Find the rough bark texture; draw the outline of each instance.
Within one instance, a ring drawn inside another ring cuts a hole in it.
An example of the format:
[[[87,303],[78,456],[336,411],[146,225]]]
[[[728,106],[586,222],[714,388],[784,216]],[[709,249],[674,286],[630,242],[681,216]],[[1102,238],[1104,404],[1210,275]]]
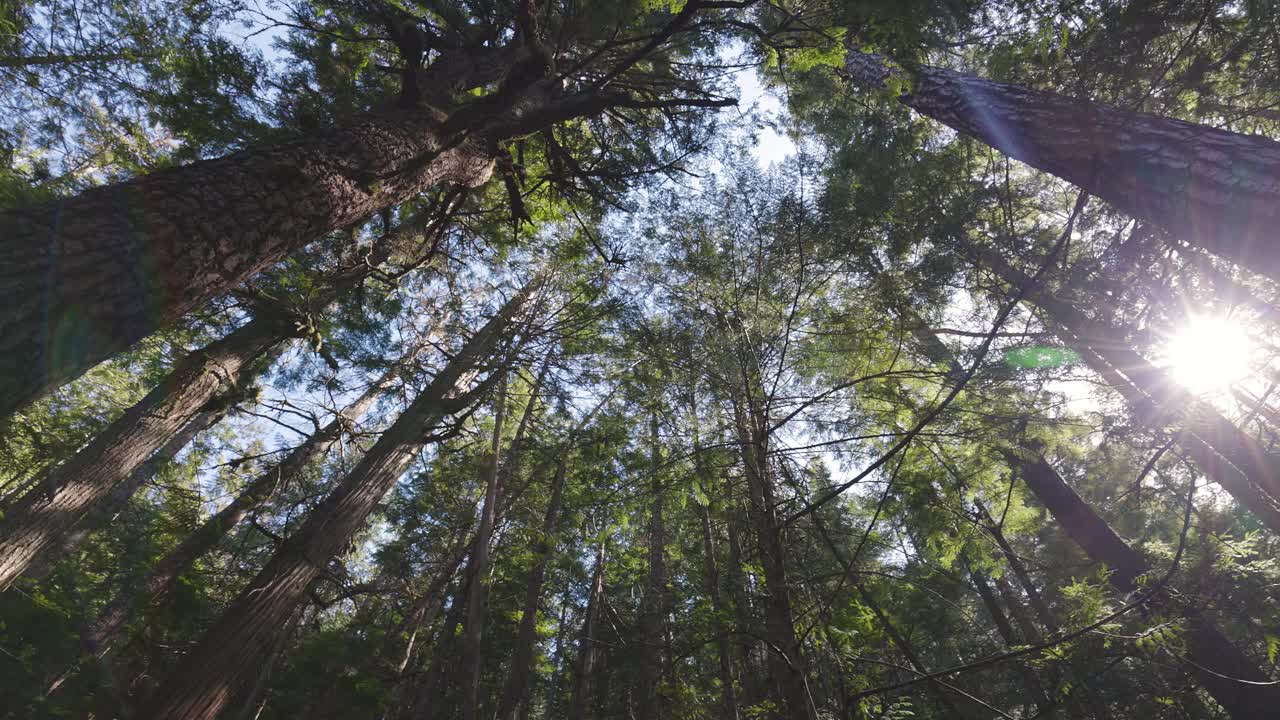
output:
[[[105,500],[91,511],[68,532],[63,535],[56,545],[41,555],[40,560],[30,566],[24,575],[31,578],[42,578],[51,570],[58,560],[67,556],[96,530],[114,521],[126,507],[129,501],[141,486],[151,479],[200,433],[217,422],[224,415],[222,410],[208,409],[199,413],[111,492]]]
[[[447,182],[475,186],[489,179],[491,159],[482,142],[467,135],[442,132],[443,114],[427,109],[370,115],[349,127],[288,144],[252,150],[146,175],[130,182],[89,190],[75,197],[0,213],[0,359],[0,416],[5,416],[162,326],[232,288],[304,244],[396,204],[432,186]]]
[[[535,646],[537,639],[537,619],[547,567],[554,553],[555,545],[555,532],[559,522],[566,474],[566,460],[562,454],[553,480],[550,497],[541,528],[541,545],[538,549],[539,556],[527,579],[521,620],[516,639],[508,676],[497,720],[520,720],[527,709],[532,678]]]
[[[488,607],[488,582],[490,550],[501,493],[499,466],[506,407],[506,384],[504,381],[497,395],[494,425],[489,451],[482,474],[482,480],[486,489],[475,543],[469,562],[468,606],[463,643],[462,663],[458,670],[461,692],[461,711],[459,716],[464,720],[475,720],[479,711],[479,688],[481,672],[483,631]]]
[[[1119,591],[1129,593],[1139,589],[1135,579],[1150,570],[1144,559],[1129,547],[1095,511],[1070,488],[1060,475],[1042,458],[1032,459],[1022,458],[1010,453],[1006,455],[1011,465],[1017,468],[1030,489],[1068,534],[1095,562],[1104,563],[1111,571],[1110,582]],[[1193,610],[1185,613],[1188,624],[1188,657],[1193,664],[1190,669],[1201,685],[1236,720],[1274,718],[1275,708],[1280,707],[1280,686],[1253,684],[1270,680],[1202,614]],[[1230,678],[1238,678],[1247,682],[1238,682]]]
[[[426,433],[467,400],[452,399],[472,372],[492,355],[515,316],[523,310],[537,284],[531,283],[509,300],[499,313],[475,334],[373,446],[351,472],[314,511],[175,668],[140,717],[170,720],[214,719],[239,688],[251,680],[252,670],[302,597],[311,581],[325,569],[331,559],[345,548],[373,510],[424,446]]]
[[[1126,111],[939,68],[923,67],[911,73],[910,90],[898,98],[903,104],[1036,168],[1067,180],[1128,214],[1162,226],[1198,246],[1270,277],[1280,279],[1280,253],[1275,248],[1280,222],[1280,144],[1262,136],[1244,135],[1149,114]],[[859,83],[882,89],[891,75],[903,73],[889,68],[881,56],[848,50],[845,69]]]
[[[167,554],[141,583],[126,588],[100,612],[88,635],[87,652],[99,653],[126,622],[140,602],[154,607],[164,602],[180,578],[197,560],[216,546],[246,517],[270,498],[279,486],[300,473],[311,461],[327,452],[349,426],[365,413],[394,379],[396,373],[390,372],[277,463],[246,485],[232,502],[207,519],[181,543]]]
[[[1057,327],[1063,341],[1079,350],[1087,365],[1102,376],[1136,408],[1155,410],[1150,420],[1161,425],[1175,424],[1183,429],[1177,437],[1180,445],[1204,472],[1273,531],[1280,532],[1280,478],[1256,442],[1205,402],[1197,400],[1125,343],[1113,329],[1094,322],[1069,303],[1043,291],[1029,293],[1028,299],[1042,309]],[[1028,278],[997,252],[983,251],[981,260],[1007,283],[1027,288]]]
[[[285,337],[275,316],[262,316],[179,362],[165,380],[137,403],[12,506],[0,526],[0,590],[6,588],[44,555],[57,547],[73,526],[107,499],[149,456],[205,409],[206,404],[231,383],[236,385],[255,360]]]

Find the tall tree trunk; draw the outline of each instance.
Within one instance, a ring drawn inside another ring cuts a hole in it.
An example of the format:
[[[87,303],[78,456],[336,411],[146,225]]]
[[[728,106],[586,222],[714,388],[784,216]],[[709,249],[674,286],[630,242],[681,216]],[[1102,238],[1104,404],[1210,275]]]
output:
[[[716,550],[711,520],[711,510],[709,506],[698,505],[699,514],[702,527],[702,540],[706,579],[706,591],[711,601],[712,611],[718,622],[716,645],[718,665],[717,669],[721,686],[721,712],[723,720],[738,720],[738,703],[732,669],[732,651],[730,635],[719,623],[724,611],[719,567],[715,556]],[[700,448],[695,447],[695,461],[701,474],[702,460],[700,456]],[[703,494],[710,499],[710,494],[704,486]]]
[[[478,186],[489,178],[492,162],[486,143],[463,131],[446,131],[444,114],[425,108],[369,115],[348,127],[287,144],[248,150],[224,157],[151,173],[131,181],[86,191],[76,197],[0,212],[0,308],[0,418],[43,395],[166,324],[236,286],[311,241],[358,222],[440,183]]]
[[[1014,630],[996,598],[985,575],[970,569],[969,574],[983,604],[992,619],[1006,648],[1015,648],[1021,645],[1023,641]],[[1033,692],[1036,709],[1036,717],[1054,717],[1054,702],[1047,694],[1039,679],[1031,668],[1019,661],[1016,667],[1025,687]],[[1025,637],[1025,641],[1032,642],[1032,637]]]
[[[658,693],[662,670],[666,605],[666,587],[664,506],[665,490],[660,480],[661,452],[657,411],[651,411],[650,424],[650,475],[649,490],[652,495],[647,533],[648,555],[648,576],[638,624],[641,645],[638,660],[639,669],[637,681],[638,702],[635,717],[639,720],[651,720],[660,713],[660,700]]]
[[[796,720],[814,720],[816,711],[811,700],[806,675],[806,667],[800,644],[795,632],[785,566],[785,548],[775,512],[774,489],[768,464],[768,419],[759,417],[735,404],[736,427],[750,496],[748,512],[756,531],[758,547],[765,583],[765,632],[771,646],[769,655],[772,672],[782,691],[786,717]]]
[[[160,560],[145,580],[124,590],[100,612],[88,636],[86,650],[91,653],[100,654],[106,651],[108,643],[123,626],[140,602],[153,608],[164,604],[181,577],[200,558],[215,547],[247,516],[267,501],[281,485],[297,477],[315,458],[323,456],[339,440],[343,433],[367,411],[396,379],[396,369],[388,372],[354,401],[337,413],[331,421],[310,436],[281,460],[244,486],[232,502],[208,518],[181,543]]]
[[[591,710],[594,706],[594,685],[596,669],[598,623],[604,590],[606,547],[605,539],[602,535],[598,544],[595,562],[579,644],[579,652],[574,675],[574,682],[570,704],[569,718],[588,720],[591,716]]]
[[[984,529],[988,532],[996,542],[1014,575],[1018,580],[1041,624],[1052,633],[1060,629],[1057,620],[1027,571],[1025,565],[1009,543],[1000,526],[991,515],[980,499],[974,499],[974,505]]]
[[[279,316],[272,314],[260,317],[180,361],[166,379],[14,504],[0,523],[0,591],[6,588],[34,563],[45,562],[44,556],[60,546],[70,529],[105,502],[157,449],[196,417],[229,383],[241,384],[258,359],[291,331]],[[46,562],[57,562],[52,556]]]
[[[459,670],[461,697],[460,719],[475,720],[478,714],[483,632],[488,606],[488,581],[490,549],[501,492],[499,467],[503,428],[505,418],[507,386],[504,380],[497,391],[494,425],[489,452],[482,474],[485,491],[479,526],[469,565],[468,609],[464,630],[462,660]]]
[[[144,462],[138,466],[128,478],[117,486],[102,502],[88,513],[68,532],[61,536],[57,544],[41,555],[38,561],[33,563],[23,575],[37,579],[45,576],[59,560],[68,556],[96,530],[113,522],[127,506],[136,491],[176,457],[197,435],[218,422],[226,411],[225,407],[210,407],[200,412]],[[213,405],[223,405],[223,400],[232,401],[238,398],[217,398]]]
[[[1127,594],[1139,589],[1136,579],[1150,570],[1143,558],[1128,546],[1096,512],[1070,488],[1060,475],[1042,458],[1024,458],[1013,453],[1006,453],[1006,458],[1020,473],[1029,488],[1066,532],[1094,561],[1105,564],[1112,571],[1108,579],[1117,590]],[[1280,702],[1280,686],[1255,684],[1268,682],[1268,678],[1205,617],[1197,610],[1184,611],[1188,623],[1188,655],[1192,665],[1190,671],[1214,699],[1236,720],[1259,720],[1272,717]]]
[[[1280,532],[1280,478],[1256,442],[1205,402],[1197,400],[1125,343],[1109,328],[1093,322],[1069,303],[1043,291],[1030,293],[1029,299],[1044,311],[1058,328],[1064,342],[1077,348],[1088,365],[1106,379],[1132,404],[1140,408],[1154,406],[1158,422],[1178,423],[1183,430],[1178,436],[1179,443],[1207,475],[1253,513],[1258,520],[1275,532]],[[1025,288],[1026,276],[996,252],[981,251],[981,260],[1006,282]]]
[[[1245,135],[1148,114],[1131,112],[934,67],[921,67],[910,74],[909,89],[898,97],[903,104],[1036,168],[1071,182],[1128,214],[1160,225],[1202,248],[1276,279],[1280,279],[1280,253],[1274,250],[1280,218],[1280,144],[1262,136]],[[846,72],[861,84],[883,89],[891,75],[903,73],[889,67],[881,56],[849,49],[846,56]]]
[[[214,403],[216,394],[245,387],[249,376],[272,349],[298,333],[298,308],[268,302],[253,320],[179,362],[160,384],[15,504],[0,526],[0,591],[36,562],[52,562],[58,558],[44,559],[79,519],[106,502],[148,456],[203,409]],[[443,231],[451,201],[432,223],[404,225],[378,239],[369,255],[330,274],[308,301],[311,308],[323,308],[357,287],[375,266],[382,264],[396,247]]]
[[[497,720],[521,720],[527,709],[532,680],[535,644],[537,640],[537,620],[547,566],[554,554],[556,544],[555,533],[559,522],[568,460],[561,455],[552,483],[551,494],[541,527],[540,545],[537,549],[538,557],[527,579],[521,621],[512,655],[509,673]]]
[[[466,590],[469,584],[469,579],[465,572],[452,594],[452,602],[435,645],[430,666],[414,701],[401,716],[406,720],[440,720],[451,717],[449,703],[449,681],[453,674],[448,665],[456,660],[458,643],[457,630],[463,622],[466,609]]]
[[[211,719],[217,716],[233,692],[244,685],[262,650],[277,634],[311,582],[346,547],[372,511],[423,448],[426,434],[449,414],[463,408],[505,371],[496,368],[481,388],[466,393],[461,386],[467,378],[491,358],[516,316],[523,311],[539,282],[534,280],[517,293],[467,342],[325,500],[309,514],[302,526],[283,544],[270,561],[175,668],[141,717],[171,720]]]
[[[745,514],[739,508],[732,510],[727,524],[729,547],[727,578],[732,602],[738,641],[737,645],[743,691],[742,703],[747,707],[761,701],[760,678],[753,659],[757,643],[753,630],[755,626],[747,593],[746,579],[743,569],[743,557],[740,533],[741,516]]]

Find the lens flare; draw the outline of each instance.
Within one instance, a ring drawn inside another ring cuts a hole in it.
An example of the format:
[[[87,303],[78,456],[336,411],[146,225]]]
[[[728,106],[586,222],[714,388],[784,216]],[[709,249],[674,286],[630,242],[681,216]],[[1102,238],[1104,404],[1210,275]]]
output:
[[[1164,350],[1165,364],[1174,381],[1196,394],[1212,394],[1225,392],[1234,384],[1245,378],[1250,372],[1254,346],[1243,324],[1228,318],[1199,316],[1189,318],[1188,322],[1170,338]]]

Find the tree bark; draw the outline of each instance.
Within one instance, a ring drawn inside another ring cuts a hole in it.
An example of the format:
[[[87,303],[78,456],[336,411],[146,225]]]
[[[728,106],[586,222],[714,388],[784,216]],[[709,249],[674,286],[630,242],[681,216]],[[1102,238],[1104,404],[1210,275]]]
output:
[[[425,109],[371,115],[351,126],[285,145],[244,151],[226,157],[160,171],[124,183],[89,190],[76,197],[0,212],[0,307],[0,418],[36,399],[145,336],[272,265],[301,246],[444,182],[477,187],[489,178],[491,158],[483,143],[463,133],[445,133],[443,113]]]
[[[469,564],[468,609],[464,629],[462,661],[459,670],[461,693],[460,717],[464,720],[475,720],[478,714],[483,632],[488,606],[488,581],[490,549],[501,492],[499,467],[503,428],[506,411],[507,389],[505,381],[500,384],[497,394],[493,432],[488,456],[485,461],[482,478],[486,489],[477,536]]]
[[[150,454],[214,399],[217,393],[248,385],[248,375],[271,349],[298,333],[297,322],[299,309],[276,302],[264,303],[255,318],[221,339],[183,359],[157,387],[19,501],[8,516],[17,518],[0,524],[0,591],[25,571],[33,561],[52,562],[58,558],[43,559],[78,519],[104,502]],[[424,225],[405,225],[377,239],[369,256],[331,273],[306,304],[312,308],[324,308],[359,285],[372,269],[384,263],[395,247],[443,230],[444,216]]]
[[[92,510],[39,559],[23,575],[35,579],[43,578],[53,568],[57,561],[69,555],[96,530],[114,521],[126,507],[129,501],[139,488],[153,477],[193,440],[195,436],[218,422],[224,414],[223,409],[210,408],[200,412],[144,462],[123,482],[116,487],[103,502]]]
[[[899,96],[899,102],[1034,167],[1066,180],[1132,216],[1158,224],[1202,248],[1274,279],[1280,279],[1280,253],[1274,249],[1280,224],[1280,144],[1262,136],[1245,135],[1145,113],[1132,112],[939,68],[921,67],[909,73],[909,89]],[[907,78],[901,70],[891,69],[882,56],[848,49],[845,69],[857,83],[883,89],[892,75]]]
[[[95,654],[104,652],[107,644],[127,621],[140,602],[152,607],[162,606],[180,578],[195,562],[216,546],[246,517],[269,499],[279,487],[302,472],[310,462],[328,452],[346,430],[366,412],[395,380],[396,374],[394,370],[387,373],[364,393],[277,463],[246,485],[232,502],[210,517],[159,562],[144,581],[124,590],[102,610],[89,633],[87,651]]]
[[[1012,466],[1018,469],[1028,487],[1075,542],[1096,562],[1103,563],[1112,571],[1108,578],[1115,589],[1129,594],[1139,589],[1136,579],[1151,569],[1144,559],[1127,545],[1097,513],[1071,489],[1059,474],[1042,458],[1025,458],[1006,452],[1006,458]],[[1236,720],[1261,720],[1272,717],[1276,707],[1280,707],[1280,687],[1248,683],[1265,683],[1270,679],[1221,633],[1211,621],[1195,609],[1183,612],[1188,622],[1188,652],[1192,673],[1211,696]]]
[[[428,432],[449,414],[465,407],[481,389],[465,392],[462,383],[492,356],[517,315],[522,312],[540,281],[532,281],[519,291],[475,334],[371,448],[352,471],[313,512],[177,666],[140,717],[170,720],[210,720],[218,715],[232,695],[247,682],[264,646],[268,646],[302,597],[311,581],[323,572],[330,560],[344,549],[372,511],[422,449]],[[498,368],[481,387],[487,387],[503,370]]]
[[[527,710],[528,698],[532,679],[535,644],[537,640],[537,618],[547,566],[553,556],[555,548],[555,533],[559,523],[566,473],[566,459],[562,454],[552,483],[551,494],[542,524],[538,558],[527,579],[521,620],[514,648],[507,682],[497,720],[521,720]]]
[[[67,533],[88,514],[100,506],[159,447],[202,412],[208,402],[231,383],[241,383],[257,359],[282,340],[281,319],[274,315],[264,315],[180,361],[164,381],[15,503],[0,524],[0,591],[59,546]],[[47,562],[56,562],[57,557],[49,557]]]
[[[765,583],[765,632],[771,646],[769,658],[774,677],[781,687],[786,716],[795,720],[814,720],[816,711],[810,698],[803,654],[795,631],[785,567],[785,549],[775,513],[774,489],[768,465],[768,420],[747,412],[734,403],[739,445],[750,495],[748,513],[755,528]]]

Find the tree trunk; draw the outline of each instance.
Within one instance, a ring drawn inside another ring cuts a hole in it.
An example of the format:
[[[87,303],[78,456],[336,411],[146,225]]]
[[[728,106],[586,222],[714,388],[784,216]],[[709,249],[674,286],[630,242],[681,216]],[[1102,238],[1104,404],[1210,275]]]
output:
[[[1258,520],[1275,532],[1280,532],[1280,479],[1255,441],[1207,404],[1194,398],[1122,341],[1111,329],[1091,321],[1072,305],[1043,291],[1029,293],[1028,299],[1042,309],[1058,327],[1065,343],[1078,349],[1087,364],[1106,379],[1137,408],[1154,407],[1157,422],[1178,423],[1184,430],[1178,437],[1179,443],[1207,475],[1253,513]],[[982,251],[981,260],[1006,282],[1025,288],[1027,277],[996,252]]]
[[[1029,488],[1066,532],[1096,562],[1103,563],[1112,571],[1108,579],[1117,590],[1127,594],[1139,589],[1135,579],[1151,570],[1143,558],[1129,547],[1094,510],[1071,489],[1063,479],[1043,458],[1029,459],[1006,452],[1006,460],[1019,471]],[[1206,690],[1236,720],[1261,720],[1274,716],[1275,708],[1280,707],[1280,687],[1248,683],[1265,683],[1269,679],[1205,617],[1199,611],[1189,610],[1183,614],[1188,621],[1188,656],[1192,664],[1191,671]]]
[[[723,601],[719,568],[715,557],[716,553],[709,506],[698,505],[702,529],[703,552],[705,557],[706,591],[711,601],[712,611],[717,620],[723,616]],[[738,703],[732,669],[732,652],[730,634],[719,626],[716,641],[719,679],[721,686],[721,710],[723,720],[738,720]],[[702,463],[699,448],[695,446],[694,455],[700,476]],[[703,492],[706,497],[711,498],[704,487]]]
[[[1262,136],[1245,135],[1143,113],[1131,112],[939,68],[922,67],[911,73],[908,90],[898,97],[903,104],[1032,166],[1072,183],[1130,215],[1159,225],[1200,247],[1274,279],[1280,279],[1280,253],[1274,250],[1280,219],[1280,144]],[[891,75],[903,73],[886,65],[883,57],[848,49],[845,70],[859,83],[882,89]]]
[[[594,707],[594,687],[596,658],[597,654],[596,641],[601,603],[604,591],[605,555],[605,538],[602,536],[598,544],[592,580],[579,643],[579,656],[577,662],[568,718],[588,720],[590,709]]]
[[[68,556],[96,530],[113,522],[127,506],[128,502],[142,485],[152,478],[192,441],[194,437],[219,421],[223,415],[225,409],[210,408],[200,412],[175,434],[147,460],[137,467],[129,477],[112,491],[104,501],[92,510],[34,563],[27,570],[23,575],[35,579],[43,578],[59,560]]]
[[[754,705],[762,699],[759,677],[753,660],[754,650],[757,644],[753,630],[755,626],[747,593],[746,578],[743,572],[743,558],[740,534],[740,517],[743,513],[739,507],[732,512],[727,524],[729,547],[728,570],[728,581],[737,632],[739,658],[743,691],[742,703],[746,706]]]
[[[970,576],[983,604],[991,617],[1003,642],[1007,648],[1015,648],[1021,645],[1022,641],[1014,631],[998,602],[984,574],[969,569]],[[1030,667],[1017,660],[1017,670],[1026,688],[1034,693],[1036,710],[1035,717],[1051,717],[1055,715],[1053,701],[1046,693],[1038,678]],[[1032,642],[1032,637],[1025,637],[1025,641]]]
[[[296,477],[316,458],[324,455],[350,426],[366,412],[395,380],[396,370],[388,372],[364,393],[277,463],[246,485],[232,502],[210,517],[159,562],[144,581],[124,590],[101,611],[88,636],[87,652],[98,654],[105,652],[107,643],[124,625],[140,602],[151,607],[162,606],[182,575],[199,559],[216,546],[246,517],[269,499],[281,485]]]
[[[226,157],[158,171],[124,183],[88,190],[76,197],[0,212],[0,307],[0,417],[4,417],[177,318],[234,287],[308,243],[445,182],[477,187],[489,178],[492,160],[484,143],[464,133],[443,131],[444,115],[431,109],[369,115],[351,126],[284,145],[243,151]]]
[[[566,476],[566,459],[562,454],[551,486],[551,496],[543,519],[538,557],[527,579],[521,620],[514,648],[507,682],[497,720],[520,720],[526,711],[532,678],[535,645],[537,640],[537,618],[547,566],[554,554],[556,529],[558,525]]]
[[[44,556],[59,547],[66,534],[89,513],[99,507],[156,450],[203,411],[216,394],[226,389],[229,381],[240,384],[256,360],[284,338],[281,319],[272,313],[254,320],[179,362],[164,381],[14,504],[0,524],[0,591],[6,588],[35,562],[45,562]]]
[[[434,649],[431,663],[422,686],[413,703],[401,716],[407,720],[435,720],[451,717],[447,703],[449,693],[448,683],[451,675],[448,665],[456,659],[457,631],[466,610],[466,589],[470,583],[465,572],[452,594],[453,600],[442,627]]]
[[[774,488],[769,474],[767,420],[747,413],[735,403],[735,411],[739,448],[742,456],[750,497],[748,513],[756,529],[758,548],[765,579],[765,632],[771,646],[769,655],[772,672],[782,691],[786,717],[796,720],[815,720],[815,709],[811,701],[806,676],[806,668],[800,644],[795,632],[785,568],[785,547],[774,509]]]
[[[466,406],[481,389],[463,393],[464,380],[491,357],[516,315],[522,312],[539,282],[535,280],[524,287],[466,343],[388,430],[384,432],[353,470],[313,512],[177,666],[141,717],[171,720],[213,719],[221,711],[232,694],[248,680],[262,650],[279,631],[313,579],[322,573],[332,557],[343,551],[369,515],[424,446],[426,433],[450,414]],[[502,370],[497,368],[482,387],[487,387]]]
[[[660,700],[658,692],[662,671],[666,602],[665,531],[663,514],[665,493],[658,472],[661,466],[658,417],[656,411],[651,411],[650,424],[650,446],[649,490],[652,495],[647,533],[648,555],[648,577],[638,624],[641,645],[639,650],[637,687],[638,703],[635,717],[639,720],[652,720],[660,713]]]
[[[459,716],[464,720],[475,720],[478,715],[480,677],[481,673],[483,632],[488,603],[488,581],[490,548],[501,491],[499,467],[503,428],[505,418],[507,389],[505,381],[500,384],[497,394],[494,424],[489,453],[481,476],[486,489],[477,536],[469,564],[468,610],[464,629],[462,661],[459,670],[461,693],[461,711]]]

